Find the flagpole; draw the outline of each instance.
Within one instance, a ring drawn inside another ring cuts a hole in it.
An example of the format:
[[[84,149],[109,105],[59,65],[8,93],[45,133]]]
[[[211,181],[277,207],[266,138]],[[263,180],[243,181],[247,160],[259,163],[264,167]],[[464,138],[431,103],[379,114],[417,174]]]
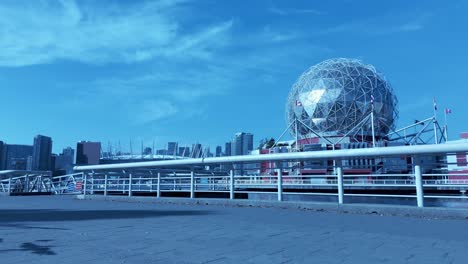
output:
[[[296,147],[296,151],[297,153],[299,149],[298,144],[298,130],[297,117],[295,117],[295,135],[296,145],[295,143]]]
[[[371,116],[371,120],[372,136],[372,144],[375,149],[375,136],[374,121],[374,115],[373,110],[372,108]]]
[[[374,119],[374,98],[372,94],[371,96],[371,122],[372,138],[372,145],[374,149],[375,147],[375,136]]]

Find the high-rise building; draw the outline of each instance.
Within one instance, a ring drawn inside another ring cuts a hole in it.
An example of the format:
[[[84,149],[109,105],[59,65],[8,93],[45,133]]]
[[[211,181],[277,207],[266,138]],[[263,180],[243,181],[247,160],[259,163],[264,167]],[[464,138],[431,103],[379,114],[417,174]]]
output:
[[[6,164],[5,169],[8,170],[26,170],[27,168],[28,157],[32,156],[33,152],[33,146],[28,145],[24,145],[6,144]]]
[[[5,170],[6,168],[6,144],[2,141],[0,141],[0,170]]]
[[[232,142],[226,142],[225,145],[225,156],[232,156]]]
[[[51,155],[49,167],[52,168],[49,170],[55,171],[56,164],[58,156],[57,154],[52,153]]]
[[[31,171],[33,170],[33,156],[28,156],[27,159],[26,166],[26,170]]]
[[[204,148],[202,153],[202,157],[213,157],[213,155],[210,150],[210,147],[209,146]]]
[[[253,148],[253,134],[249,133],[239,132],[241,133],[236,133],[234,139],[232,143],[232,155],[248,155],[251,150],[252,152]]]
[[[184,147],[178,147],[178,156],[183,157],[189,157],[190,155],[190,148],[186,146]]]
[[[33,151],[32,160],[32,170],[37,171],[47,171],[52,169],[51,166],[52,143],[52,139],[49,137],[41,135],[37,135],[34,139]]]
[[[193,158],[198,158],[202,157],[203,152],[202,145],[198,143],[192,145],[192,149],[190,157]]]
[[[82,141],[77,143],[77,147],[76,164],[79,165],[94,165],[99,164],[101,147],[101,143],[99,142],[94,142]]]
[[[72,167],[73,167],[74,155],[74,149],[70,147],[68,147],[63,149],[62,153],[57,156],[55,162],[55,170],[60,170],[71,171]]]
[[[62,155],[64,156],[71,157],[72,161],[73,164],[73,161],[75,153],[74,149],[70,147],[66,147],[68,148],[64,148],[62,151]]]
[[[215,155],[217,157],[221,157],[222,155],[222,147],[221,146],[217,146],[216,148]]]
[[[172,156],[177,155],[178,145],[178,143],[176,142],[168,142],[167,147],[167,155],[171,155]]]
[[[241,132],[240,133],[236,133],[234,139],[232,143],[232,154],[233,156],[238,155],[248,155],[253,149],[253,134]],[[234,164],[234,169],[239,171],[239,172],[242,176],[245,172],[244,169],[245,168],[244,164]]]

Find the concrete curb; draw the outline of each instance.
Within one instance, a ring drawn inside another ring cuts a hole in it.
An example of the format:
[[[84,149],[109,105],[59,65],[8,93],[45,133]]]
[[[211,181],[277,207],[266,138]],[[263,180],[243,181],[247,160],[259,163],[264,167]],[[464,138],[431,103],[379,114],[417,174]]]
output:
[[[400,216],[420,218],[441,219],[459,219],[468,220],[468,209],[450,208],[430,207],[420,208],[412,206],[401,206],[377,204],[345,204],[341,205],[334,203],[298,202],[292,202],[286,201],[282,202],[274,201],[248,200],[210,199],[199,198],[195,199],[185,198],[166,198],[144,197],[133,196],[131,197],[125,196],[77,195],[76,198],[80,200],[97,200],[127,202],[135,202],[161,204],[203,205],[242,207],[275,208],[290,209],[311,210],[321,212],[326,212],[358,214],[368,214],[386,216]]]

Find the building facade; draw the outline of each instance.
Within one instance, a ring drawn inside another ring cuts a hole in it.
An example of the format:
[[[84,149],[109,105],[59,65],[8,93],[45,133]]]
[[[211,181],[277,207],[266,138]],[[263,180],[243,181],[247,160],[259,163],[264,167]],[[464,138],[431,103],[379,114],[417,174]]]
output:
[[[37,135],[34,139],[33,149],[32,162],[32,170],[37,171],[46,171],[55,169],[51,167],[52,143],[52,139],[49,137],[41,135]]]
[[[193,158],[198,158],[202,157],[203,152],[202,145],[198,143],[197,144],[193,144],[192,147],[192,151],[190,157]]]
[[[73,148],[69,147],[63,149],[62,153],[57,156],[56,155],[55,166],[55,170],[61,171],[65,171],[66,173],[71,172],[72,168],[73,168],[74,156],[75,152]]]
[[[2,141],[0,141],[0,171],[6,169],[6,144]]]
[[[27,165],[29,156],[30,157],[32,157],[33,153],[33,146],[28,145],[6,144],[6,156],[5,160],[6,164],[5,169],[8,170],[27,170]]]
[[[101,148],[101,143],[99,142],[94,142],[82,141],[77,143],[77,147],[76,162],[77,165],[95,165],[99,164]]]
[[[217,146],[216,148],[215,155],[217,157],[221,157],[222,155],[222,147],[221,146]]]
[[[184,146],[186,147],[178,147],[178,156],[183,157],[189,157],[190,155],[190,147]]]
[[[236,133],[234,139],[232,143],[232,154],[233,156],[238,155],[248,155],[253,149],[253,134],[249,133],[239,132],[241,133]]]
[[[225,151],[224,155],[227,156],[231,156],[232,154],[232,142],[226,142],[225,145]]]
[[[167,155],[171,155],[172,156],[177,155],[178,145],[178,143],[176,142],[168,142],[167,147]]]
[[[236,133],[231,146],[231,154],[232,156],[243,155],[249,155],[250,153],[253,149],[253,134],[249,133],[241,132],[240,133]],[[244,169],[248,168],[241,164],[234,164],[234,169],[238,171],[242,175],[246,173]]]

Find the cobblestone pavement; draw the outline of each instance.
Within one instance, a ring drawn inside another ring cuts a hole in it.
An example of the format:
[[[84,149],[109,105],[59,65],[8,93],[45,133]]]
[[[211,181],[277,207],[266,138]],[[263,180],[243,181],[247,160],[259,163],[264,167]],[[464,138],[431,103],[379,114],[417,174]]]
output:
[[[42,197],[0,197],[0,263],[206,263],[418,263],[468,263],[468,220],[444,220],[391,216],[342,214],[291,209],[137,203],[84,200],[76,200],[71,197],[46,196]]]

